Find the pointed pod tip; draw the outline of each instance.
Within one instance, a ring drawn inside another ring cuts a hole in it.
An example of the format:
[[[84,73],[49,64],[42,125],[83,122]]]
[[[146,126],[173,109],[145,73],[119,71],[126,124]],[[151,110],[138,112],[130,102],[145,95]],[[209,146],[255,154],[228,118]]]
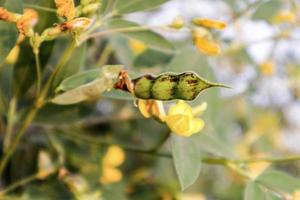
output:
[[[232,89],[232,87],[228,85],[220,83],[210,83],[210,87],[220,87],[225,88]]]

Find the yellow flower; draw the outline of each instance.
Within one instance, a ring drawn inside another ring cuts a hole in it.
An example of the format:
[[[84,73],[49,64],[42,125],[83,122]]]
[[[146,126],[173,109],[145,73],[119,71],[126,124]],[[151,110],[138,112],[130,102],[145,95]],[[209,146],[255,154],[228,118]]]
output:
[[[114,183],[119,181],[121,180],[123,176],[121,171],[119,169],[112,167],[104,167],[102,172],[102,176],[100,178],[100,182],[104,184]]]
[[[10,52],[8,56],[6,57],[5,61],[7,64],[11,64],[11,65],[15,64],[18,58],[20,52],[20,48],[19,45],[16,45]]]
[[[183,136],[190,136],[202,130],[203,129],[205,124],[203,120],[199,118],[195,118],[195,116],[202,113],[206,108],[206,107],[205,103],[201,105],[198,107],[194,108],[194,113],[192,108],[187,104],[183,101],[179,101],[176,105],[170,107],[168,114],[165,118],[165,121],[171,130],[173,132],[178,135]]]
[[[272,21],[276,24],[285,23],[285,22],[290,23],[296,23],[297,19],[295,13],[292,12],[288,10],[282,10],[284,11],[280,11],[277,15],[274,16]]]
[[[181,16],[177,16],[172,22],[169,26],[170,27],[176,29],[180,29],[184,26],[185,22],[183,17]]]
[[[264,62],[261,64],[260,65],[260,70],[262,74],[267,75],[272,75],[274,73],[275,65],[273,61],[271,60],[267,60],[269,61]]]
[[[80,31],[84,31],[88,29],[92,23],[92,20],[88,18],[84,17],[79,17],[81,18],[76,18],[70,21],[64,23],[60,25],[61,30],[63,31],[72,30],[74,32]]]
[[[114,145],[110,147],[109,147],[106,154],[103,159],[103,166],[117,167],[121,165],[125,160],[125,155],[123,149],[122,149],[118,146]]]
[[[144,52],[147,48],[146,44],[138,40],[132,39],[130,39],[129,42],[129,46],[131,50],[132,50],[135,55],[138,55]]]
[[[203,28],[198,28],[193,30],[193,39],[194,43],[198,50],[205,54],[210,55],[217,55],[221,53],[221,49],[218,43],[214,41],[210,32]]]
[[[34,30],[33,32],[33,27],[37,24],[38,20],[38,14],[35,10],[31,9],[25,9],[24,13],[17,21],[17,27],[20,33],[21,33],[26,36],[30,37],[33,36]]]
[[[192,20],[193,24],[194,24],[198,26],[202,26],[208,28],[212,28],[222,30],[225,28],[226,28],[227,24],[224,22],[216,20],[204,18],[195,18]]]
[[[57,15],[63,17],[67,18],[67,20],[72,20],[75,16],[75,8],[74,1],[72,0],[55,0],[55,2],[57,9]]]
[[[158,119],[162,121],[164,121],[165,113],[162,102],[161,101],[151,100],[145,100],[139,99],[138,102],[138,107],[142,115],[146,118],[148,118],[153,117]]]

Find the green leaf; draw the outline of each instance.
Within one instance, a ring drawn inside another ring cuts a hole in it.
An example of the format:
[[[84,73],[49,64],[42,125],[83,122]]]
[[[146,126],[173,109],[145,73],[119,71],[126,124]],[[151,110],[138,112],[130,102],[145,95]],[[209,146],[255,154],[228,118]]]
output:
[[[84,64],[84,63],[86,56],[86,48],[87,44],[85,43],[79,47],[75,49],[72,55],[67,63],[63,68],[56,76],[53,83],[54,87],[55,87],[63,80],[72,75],[77,73]],[[55,49],[59,51],[57,47],[55,48],[54,46],[54,51]],[[56,42],[60,42],[59,40]]]
[[[197,179],[200,173],[201,167],[201,151],[199,151],[198,147],[198,143],[195,141],[193,137],[181,137],[174,134],[173,134],[171,139],[172,143],[172,150],[173,160],[182,190],[183,190],[192,185]]]
[[[197,142],[201,150],[212,154],[218,156],[229,158],[234,158],[235,156],[231,148],[227,145],[219,138],[215,135],[210,134],[206,133],[200,133],[195,135],[195,139]]]
[[[133,64],[136,67],[156,67],[168,64],[171,60],[173,58],[174,54],[168,54],[150,49],[147,49],[146,51],[136,57]]]
[[[61,84],[56,91],[64,91],[63,93],[59,94],[52,99],[52,102],[56,104],[65,105],[78,103],[90,99],[94,99],[98,97],[102,93],[107,90],[109,90],[113,87],[115,80],[118,76],[123,66],[117,65],[113,66],[105,66],[96,74],[95,71],[91,71],[78,74],[70,77],[61,83]],[[93,72],[97,75],[95,79],[92,80],[91,75]]]
[[[117,0],[117,2],[115,6],[115,12],[118,14],[126,14],[139,11],[149,10],[155,8],[168,1],[169,0]]]
[[[260,4],[254,13],[252,17],[255,20],[271,20],[271,19],[280,9],[282,5],[282,1],[280,0],[269,0],[265,2]]]
[[[263,189],[259,184],[254,181],[251,181],[247,183],[244,193],[244,200],[263,200],[265,199],[264,195],[265,197]]]
[[[100,96],[107,98],[119,100],[134,100],[133,96],[130,93],[118,90],[112,90],[110,91],[105,92]]]
[[[172,53],[174,52],[174,48],[172,44],[160,35],[150,30],[146,30],[138,31],[134,30],[136,31],[126,31],[120,32],[120,34],[128,38],[135,39],[143,42],[150,48],[166,53]],[[107,27],[110,29],[128,28],[131,27],[138,27],[140,26],[136,23],[132,22],[121,19],[112,19],[114,20],[110,20],[107,24]]]
[[[280,171],[271,170],[267,170],[258,177],[257,176],[256,181],[263,185],[264,185],[269,188],[274,190],[278,190],[290,193],[292,193],[295,191],[300,189],[300,180],[285,173]]]

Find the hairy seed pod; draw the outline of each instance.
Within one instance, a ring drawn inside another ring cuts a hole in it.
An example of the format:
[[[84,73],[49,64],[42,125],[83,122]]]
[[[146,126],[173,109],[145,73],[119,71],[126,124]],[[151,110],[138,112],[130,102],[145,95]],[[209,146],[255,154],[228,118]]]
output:
[[[152,99],[165,101],[178,99],[190,101],[188,100],[194,100],[198,96],[200,92],[208,88],[215,87],[229,87],[223,84],[213,83],[208,81],[200,77],[196,74],[192,72],[186,72],[180,74],[168,73],[162,74],[158,76],[146,75],[137,78],[132,80],[133,84],[133,90],[134,94],[137,98],[144,99]]]

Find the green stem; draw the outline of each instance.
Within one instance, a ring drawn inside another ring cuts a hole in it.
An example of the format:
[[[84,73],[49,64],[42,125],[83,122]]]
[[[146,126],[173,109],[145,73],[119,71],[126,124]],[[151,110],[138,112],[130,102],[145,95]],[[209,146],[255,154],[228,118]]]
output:
[[[36,88],[37,86],[36,91],[37,95],[35,96],[39,96],[41,87],[41,70],[39,57],[39,53],[38,52],[36,53],[36,52],[34,53],[35,57],[36,69],[37,83],[35,84],[37,84]]]
[[[71,47],[66,50],[62,56],[54,71],[52,73],[50,77],[45,85],[42,90],[40,94],[37,98],[36,101],[33,106],[29,111],[23,123],[17,133],[10,147],[6,153],[4,154],[0,164],[0,177],[2,177],[2,175],[7,164],[11,156],[12,156],[16,149],[22,137],[27,129],[30,125],[36,115],[36,114],[40,107],[42,107],[48,94],[52,84],[55,77],[64,66],[68,60],[75,46],[75,41],[72,41],[71,46]]]
[[[15,118],[16,109],[17,105],[17,98],[15,95],[11,100],[9,106],[7,120],[7,127],[3,145],[4,147],[4,152],[6,152],[7,151],[11,141],[12,137],[13,129]]]
[[[27,3],[23,4],[25,8],[32,8],[38,10],[49,12],[56,13],[56,9],[50,8],[45,7],[32,4],[25,4]]]
[[[0,191],[0,197],[3,196],[8,193],[16,189],[17,188],[27,184],[37,179],[37,174],[36,174],[29,176],[14,183],[4,189],[5,190]]]
[[[24,133],[27,129],[34,118],[38,109],[35,105],[29,112],[23,123],[21,127],[16,134],[13,141],[11,145],[8,149],[3,156],[3,157],[0,164],[0,177],[2,177],[2,175],[7,164],[10,158],[15,151],[20,141],[20,140]]]

